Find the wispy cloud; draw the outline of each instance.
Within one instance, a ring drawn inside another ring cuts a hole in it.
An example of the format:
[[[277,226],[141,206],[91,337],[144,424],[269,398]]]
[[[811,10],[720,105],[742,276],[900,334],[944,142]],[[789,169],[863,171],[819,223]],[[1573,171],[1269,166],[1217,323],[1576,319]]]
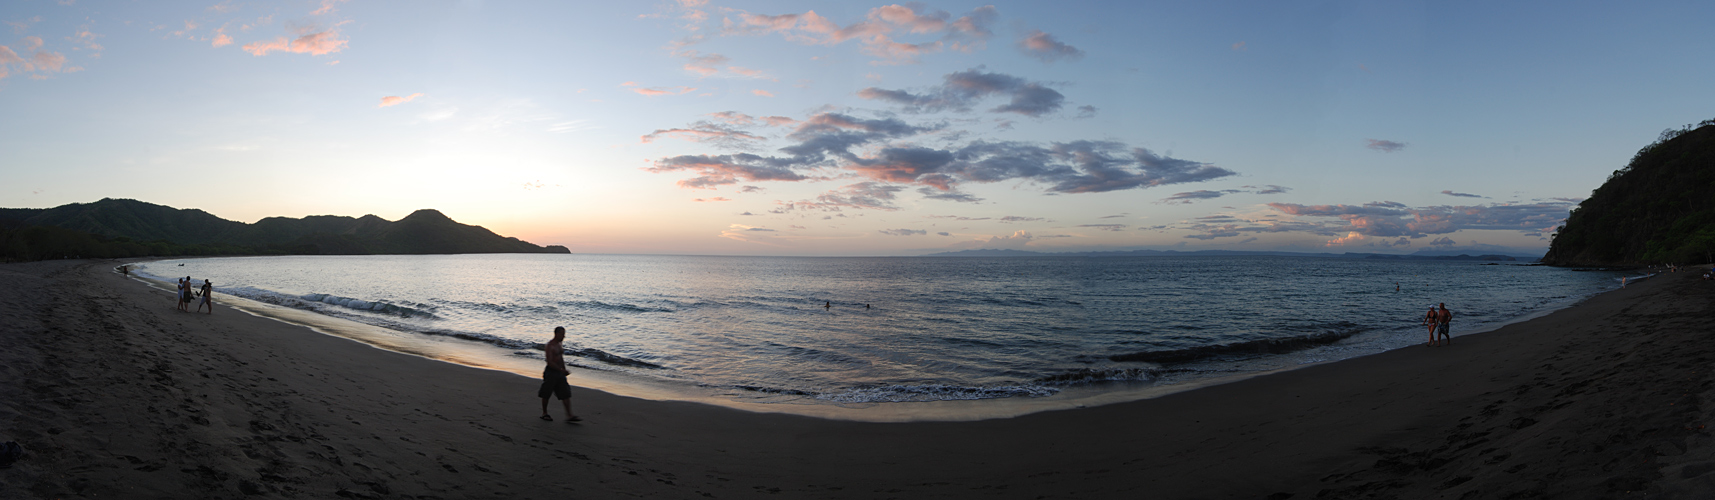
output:
[[[928,186],[922,187],[917,190],[925,199],[959,202],[964,203],[980,203],[983,199],[970,194],[956,190],[943,190]]]
[[[348,41],[339,38],[339,34],[332,29],[305,34],[289,41],[287,37],[280,37],[271,41],[259,41],[244,45],[241,49],[255,56],[262,56],[272,52],[302,53],[318,56],[341,51],[346,47]]]
[[[926,235],[927,231],[925,230],[911,229],[883,229],[877,231],[881,234],[893,236],[903,236]]]
[[[404,97],[396,96],[387,96],[383,97],[377,107],[387,107],[409,102],[425,94],[420,93],[414,93]]]
[[[1230,189],[1217,191],[1205,190],[1201,190],[1177,193],[1165,198],[1157,203],[1170,204],[1189,204],[1197,200],[1201,200],[1218,198],[1229,194],[1245,192],[1241,190]]]
[[[332,13],[335,9],[335,5],[342,2],[346,1],[348,0],[321,0],[319,8],[309,14],[312,15],[323,15]]]
[[[1375,139],[1366,139],[1367,144],[1367,148],[1388,153],[1400,151],[1406,147],[1407,143]]]
[[[1010,102],[989,111],[1015,113],[1036,117],[1058,110],[1063,105],[1064,95],[1039,83],[1000,73],[987,73],[974,69],[945,75],[943,84],[917,93],[901,90],[891,90],[871,87],[860,90],[857,95],[862,98],[898,104],[910,112],[969,111],[978,102],[990,96],[1002,96],[1010,98]]]
[[[721,232],[720,237],[744,242],[778,246],[779,242],[772,235],[778,231],[769,228],[739,224],[732,224]]]
[[[1456,192],[1449,190],[1443,190],[1440,194],[1457,197],[1478,198],[1489,198],[1481,195],[1474,194]]]
[[[735,111],[712,112],[707,115],[718,121],[733,125],[746,126],[758,125],[769,126],[784,126],[798,124],[797,120],[782,116],[774,116],[756,117]]]
[[[1039,30],[1032,30],[1024,35],[1018,42],[1018,46],[1025,54],[1047,63],[1055,62],[1063,59],[1068,60],[1076,60],[1085,56],[1082,50],[1065,43],[1061,42],[1051,35]]]
[[[948,12],[931,10],[918,4],[880,6],[870,10],[863,20],[844,26],[813,11],[797,14],[767,15],[736,11],[722,21],[719,34],[724,36],[778,34],[793,42],[806,44],[835,45],[854,40],[863,46],[862,52],[877,57],[871,64],[910,64],[918,62],[922,56],[946,50],[968,52],[982,48],[993,32],[988,28],[998,17],[993,6],[980,7],[955,20]],[[897,36],[925,36],[937,37],[919,42],[899,41]]]
[[[1157,202],[1163,204],[1189,204],[1199,200],[1214,199],[1231,194],[1244,193],[1251,193],[1260,195],[1286,193],[1291,188],[1275,185],[1260,186],[1241,186],[1246,189],[1206,190],[1201,190],[1177,193]]]
[[[705,54],[695,50],[684,49],[673,54],[689,60],[682,67],[687,71],[696,73],[700,76],[706,77],[719,73],[717,66],[730,61],[729,57],[719,54],[709,53]]]
[[[82,68],[66,66],[67,58],[61,53],[40,49],[44,45],[38,37],[25,37],[25,44],[19,47],[31,55],[27,57],[21,56],[9,46],[0,45],[0,80],[8,77],[12,70],[17,70],[33,79],[46,79],[50,73],[67,72],[75,72]]]
[[[697,90],[697,88],[684,86],[656,87],[643,87],[633,82],[627,82],[621,86],[629,87],[632,91],[645,96],[680,95],[688,93]]]
[[[760,89],[752,90],[752,94],[763,97],[774,97],[774,94],[765,90]]]
[[[766,140],[765,137],[746,132],[728,125],[706,121],[697,122],[686,128],[660,129],[640,137],[642,143],[651,143],[657,139],[671,137],[689,141],[710,143],[731,149],[748,149],[752,147],[752,143]]]
[[[904,189],[904,187],[875,182],[862,182],[845,186],[839,189],[827,192],[814,199],[792,202],[780,202],[778,208],[770,211],[779,215],[801,210],[831,212],[846,208],[884,210],[890,211],[900,209],[894,203],[896,199],[895,193]]]

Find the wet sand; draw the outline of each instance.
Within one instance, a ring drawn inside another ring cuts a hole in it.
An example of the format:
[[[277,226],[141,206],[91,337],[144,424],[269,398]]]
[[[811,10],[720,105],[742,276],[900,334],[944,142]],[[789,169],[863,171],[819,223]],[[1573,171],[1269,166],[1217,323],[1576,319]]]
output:
[[[0,498],[235,498],[239,497],[356,498],[775,498],[1509,498],[1693,497],[1715,492],[1714,340],[1715,284],[1688,272],[1662,274],[1541,318],[1454,340],[1453,346],[1409,348],[1140,401],[982,421],[879,423],[748,412],[695,403],[640,400],[574,388],[574,409],[587,420],[580,425],[540,421],[535,382],[512,374],[460,366],[384,350],[224,308],[211,315],[176,312],[171,295],[113,274],[111,262],[59,261],[0,266],[0,440],[17,440],[30,451],[14,468],[0,470]]]

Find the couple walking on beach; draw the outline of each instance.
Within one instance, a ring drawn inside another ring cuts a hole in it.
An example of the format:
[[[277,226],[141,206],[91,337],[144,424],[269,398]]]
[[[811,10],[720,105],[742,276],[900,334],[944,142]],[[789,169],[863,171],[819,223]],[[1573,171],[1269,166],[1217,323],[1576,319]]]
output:
[[[1438,340],[1438,336],[1446,339],[1445,344],[1450,345],[1449,325],[1453,315],[1451,311],[1447,309],[1445,303],[1439,303],[1439,310],[1434,306],[1430,307],[1423,320],[1423,324],[1428,326],[1429,339],[1428,346],[1435,346],[1444,344]]]
[[[178,281],[178,301],[177,310],[185,312],[190,312],[188,308],[191,301],[199,295],[193,291],[192,277],[188,276]],[[201,312],[203,307],[208,307],[208,314],[212,314],[212,283],[206,278],[200,289],[200,300],[198,301],[197,312]]]
[[[546,421],[554,421],[548,410],[550,395],[557,397],[564,408],[567,422],[581,422],[581,418],[573,414],[569,404],[570,388],[567,378],[570,373],[563,359],[563,342],[565,335],[565,327],[555,327],[553,339],[544,346],[546,365],[542,376],[543,380],[537,395],[541,400],[542,413],[540,419]]]

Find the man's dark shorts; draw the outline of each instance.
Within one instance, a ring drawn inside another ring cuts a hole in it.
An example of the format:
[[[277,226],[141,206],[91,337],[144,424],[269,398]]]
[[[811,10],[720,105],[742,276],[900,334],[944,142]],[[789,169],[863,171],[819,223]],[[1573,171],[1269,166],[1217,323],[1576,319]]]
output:
[[[547,398],[551,394],[555,395],[560,400],[568,400],[570,396],[570,387],[565,375],[551,370],[545,370],[543,376],[543,382],[538,392],[538,397],[543,398]]]

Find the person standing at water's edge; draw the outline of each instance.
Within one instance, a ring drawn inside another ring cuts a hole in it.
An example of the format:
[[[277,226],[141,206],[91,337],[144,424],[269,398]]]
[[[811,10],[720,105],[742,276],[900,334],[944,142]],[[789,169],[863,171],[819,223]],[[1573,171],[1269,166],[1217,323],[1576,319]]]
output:
[[[553,339],[544,346],[546,362],[546,366],[543,373],[543,382],[538,392],[541,402],[542,414],[540,418],[546,421],[554,420],[548,413],[549,395],[557,396],[564,408],[567,422],[578,422],[582,419],[573,414],[569,404],[570,387],[566,377],[570,374],[563,359],[563,341],[565,334],[565,327],[555,327]]]
[[[210,280],[205,279],[205,283],[202,285],[200,293],[201,293],[200,302],[199,301],[197,312],[200,312],[204,306],[208,307],[208,314],[212,315],[212,284]]]
[[[1433,346],[1437,345],[1436,331],[1439,323],[1439,313],[1435,306],[1431,305],[1428,309],[1425,316],[1422,321],[1422,324],[1427,325],[1429,338],[1428,346]]]
[[[1450,345],[1450,341],[1449,326],[1453,313],[1446,307],[1445,303],[1440,303],[1440,307],[1437,316],[1438,331],[1441,338],[1445,338],[1445,344]]]

